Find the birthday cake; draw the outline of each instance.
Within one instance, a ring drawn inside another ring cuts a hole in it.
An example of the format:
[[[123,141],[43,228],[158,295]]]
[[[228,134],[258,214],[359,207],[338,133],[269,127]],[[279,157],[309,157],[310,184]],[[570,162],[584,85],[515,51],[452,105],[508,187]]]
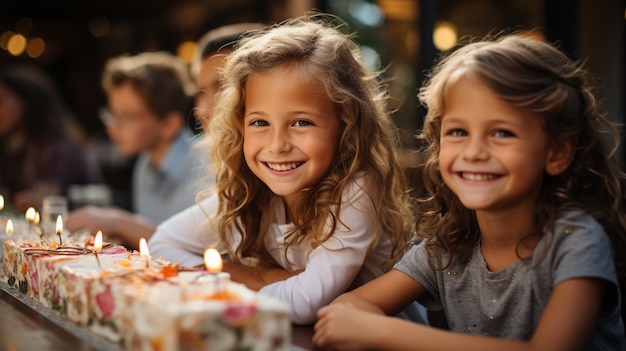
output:
[[[129,252],[122,246],[104,244],[101,250],[95,252],[93,236],[77,240],[69,240],[59,243],[34,237],[3,241],[2,280],[19,291],[78,324],[83,325],[95,333],[121,345],[128,350],[256,350],[289,350],[291,343],[291,325],[288,306],[282,302],[247,289],[244,285],[231,281],[227,273],[211,274],[205,271],[183,271],[178,266],[160,259],[152,259],[135,251]]]
[[[288,350],[291,343],[291,324],[289,320],[289,311],[286,305],[274,299],[255,293],[241,284],[233,283],[228,277],[211,276],[196,276],[190,280],[184,276],[176,281],[161,281],[148,285],[128,285],[123,288],[123,312],[121,316],[122,334],[125,348],[131,350],[260,350]]]

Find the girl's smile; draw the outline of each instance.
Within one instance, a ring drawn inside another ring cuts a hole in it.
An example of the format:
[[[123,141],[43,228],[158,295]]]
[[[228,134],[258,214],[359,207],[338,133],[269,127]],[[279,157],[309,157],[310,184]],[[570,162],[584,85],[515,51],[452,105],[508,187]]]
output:
[[[291,171],[295,169],[300,166],[302,162],[279,163],[273,163],[265,162],[266,166],[274,171],[281,173],[283,173]]]
[[[499,176],[495,174],[487,173],[481,173],[461,172],[457,172],[458,176],[467,181],[472,182],[481,182],[490,181],[499,178]]]

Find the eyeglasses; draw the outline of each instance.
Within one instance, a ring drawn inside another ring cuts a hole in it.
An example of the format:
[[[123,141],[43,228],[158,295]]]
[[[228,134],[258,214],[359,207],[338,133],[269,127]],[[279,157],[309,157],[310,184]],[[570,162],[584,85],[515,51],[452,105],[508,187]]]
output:
[[[101,107],[98,111],[98,116],[101,121],[106,127],[114,125],[121,126],[126,126],[131,124],[140,119],[144,113],[138,114],[128,114],[116,115],[112,113],[109,109],[105,107]]]

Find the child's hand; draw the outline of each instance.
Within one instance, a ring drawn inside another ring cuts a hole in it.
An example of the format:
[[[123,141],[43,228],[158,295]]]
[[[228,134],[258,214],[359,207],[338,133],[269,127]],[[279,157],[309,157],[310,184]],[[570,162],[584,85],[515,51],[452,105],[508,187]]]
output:
[[[71,232],[75,232],[81,230],[85,230],[94,235],[98,230],[102,230],[104,235],[109,235],[114,231],[112,226],[114,225],[116,220],[118,219],[114,210],[101,208],[93,206],[85,206],[69,213],[64,219],[64,227]]]
[[[360,350],[367,349],[369,344],[366,340],[370,337],[375,337],[376,330],[367,330],[376,324],[370,320],[380,317],[375,314],[359,310],[349,303],[335,303],[324,307],[318,311],[318,321],[315,325],[315,332],[312,340],[315,345],[326,350]]]

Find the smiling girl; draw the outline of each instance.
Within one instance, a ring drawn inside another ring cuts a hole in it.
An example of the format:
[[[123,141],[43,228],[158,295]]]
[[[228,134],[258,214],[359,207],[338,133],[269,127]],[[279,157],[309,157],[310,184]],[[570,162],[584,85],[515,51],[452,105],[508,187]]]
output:
[[[419,95],[428,110],[422,135],[429,145],[425,152],[425,183],[431,196],[422,203],[417,232],[426,239],[413,247],[390,272],[340,297],[320,310],[314,340],[316,345],[334,350],[353,349],[416,350],[626,350],[623,321],[620,315],[620,288],[618,274],[624,276],[626,223],[624,177],[614,157],[619,135],[613,125],[599,112],[582,68],[550,44],[517,34],[468,44],[442,60]],[[442,310],[447,320],[446,330],[423,326],[388,317],[416,299],[431,310]]]
[[[287,302],[291,307],[291,319],[296,324],[308,324],[316,321],[316,311],[342,293],[382,274],[405,252],[414,232],[408,185],[401,166],[401,154],[394,124],[386,109],[387,92],[359,57],[357,45],[322,15],[309,14],[296,19],[255,32],[242,39],[235,50],[226,60],[220,94],[210,122],[204,120],[204,127],[212,137],[212,160],[216,168],[216,191],[194,206],[161,225],[149,241],[150,249],[153,254],[187,266],[202,265],[202,251],[211,246],[218,246],[227,257],[224,270],[230,273],[233,280],[245,283],[249,287]]]

